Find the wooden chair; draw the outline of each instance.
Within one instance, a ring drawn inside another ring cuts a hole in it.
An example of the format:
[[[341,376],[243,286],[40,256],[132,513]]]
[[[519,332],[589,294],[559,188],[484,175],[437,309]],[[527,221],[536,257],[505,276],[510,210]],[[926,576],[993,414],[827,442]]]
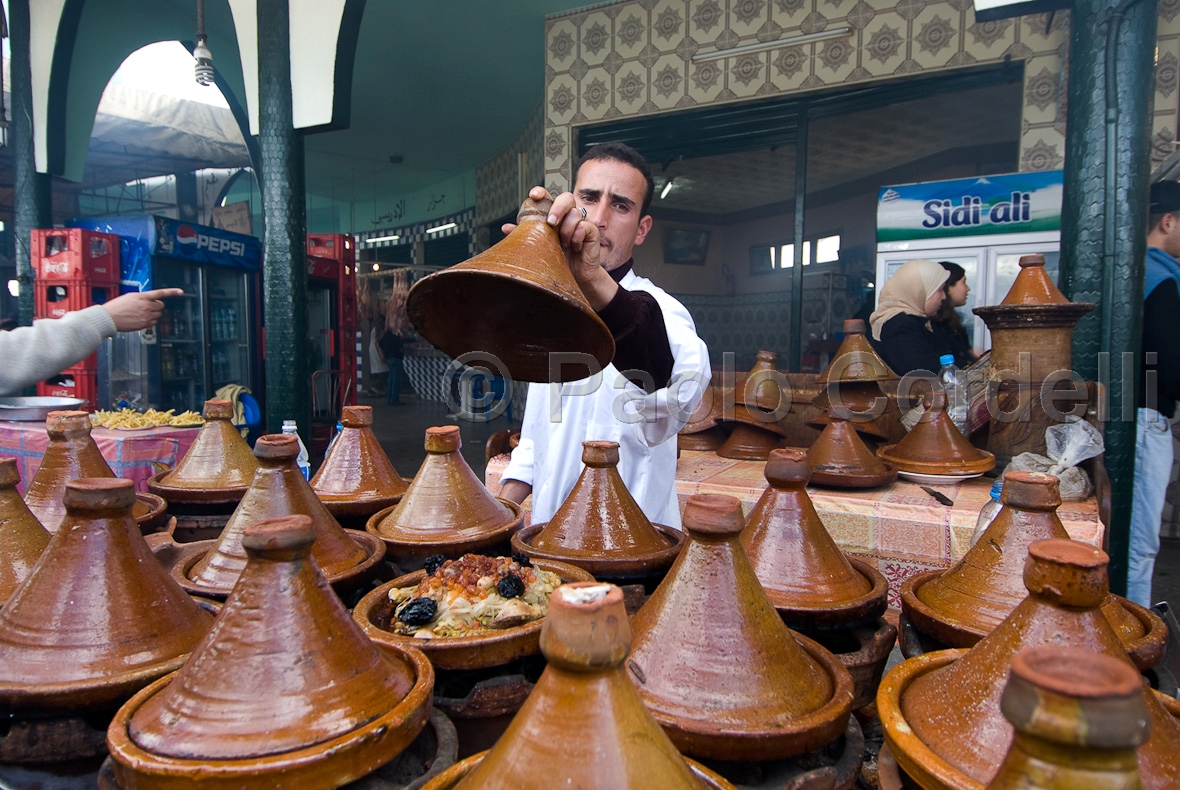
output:
[[[342,415],[342,407],[346,404],[354,382],[352,377],[346,371],[321,369],[313,372],[311,379],[312,411],[312,445],[310,451],[314,465],[321,461],[333,436],[336,425]]]

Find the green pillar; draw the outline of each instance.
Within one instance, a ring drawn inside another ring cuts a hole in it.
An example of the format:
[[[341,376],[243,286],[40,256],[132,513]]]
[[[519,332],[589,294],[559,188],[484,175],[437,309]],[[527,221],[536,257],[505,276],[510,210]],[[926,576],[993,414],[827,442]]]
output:
[[[49,176],[36,171],[32,117],[33,105],[30,52],[31,33],[29,0],[11,0],[9,5],[10,23],[12,130],[11,144],[14,163],[14,219],[13,228],[17,274],[20,285],[19,322],[23,325],[31,325],[34,311],[34,278],[31,266],[30,232],[35,228],[52,228],[51,197]]]
[[[266,398],[266,426],[269,433],[280,433],[283,419],[296,419],[305,442],[310,448],[310,373],[308,361],[307,282],[305,240],[306,235],[303,140],[293,125],[289,35],[289,0],[257,0],[259,77],[260,179],[264,226],[263,256]]]
[[[1097,303],[1097,309],[1078,324],[1073,340],[1073,365],[1082,378],[1102,381],[1107,387],[1105,463],[1111,483],[1111,515],[1108,529],[1111,587],[1115,593],[1125,593],[1136,436],[1135,420],[1141,364],[1140,360],[1146,220],[1150,172],[1151,103],[1154,77],[1157,13],[1156,0],[1074,0],[1070,21],[1067,130],[1062,215],[1061,279],[1065,293],[1075,301]]]

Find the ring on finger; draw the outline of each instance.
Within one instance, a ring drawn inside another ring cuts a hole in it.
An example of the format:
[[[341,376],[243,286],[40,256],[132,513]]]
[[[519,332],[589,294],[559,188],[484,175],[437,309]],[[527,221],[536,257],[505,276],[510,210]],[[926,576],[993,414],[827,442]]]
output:
[[[577,207],[577,209],[580,213],[583,220],[587,219],[588,215],[587,210],[583,207]]]

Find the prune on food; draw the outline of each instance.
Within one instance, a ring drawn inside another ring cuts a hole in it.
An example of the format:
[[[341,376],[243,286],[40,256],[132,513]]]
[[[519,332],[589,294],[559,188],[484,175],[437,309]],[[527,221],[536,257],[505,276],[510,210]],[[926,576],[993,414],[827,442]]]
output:
[[[505,598],[514,598],[521,595],[525,590],[525,585],[522,579],[518,576],[514,574],[509,574],[498,581],[497,586],[497,592]]]
[[[511,556],[513,560],[517,562],[522,568],[531,567],[531,562],[525,554],[520,552],[513,552]]]
[[[430,622],[437,614],[437,603],[432,599],[423,597],[409,600],[397,611],[397,619],[408,625],[423,625]]]
[[[446,558],[440,554],[435,554],[425,558],[424,565],[425,570],[428,575],[433,575],[438,568],[442,566],[446,561]]]

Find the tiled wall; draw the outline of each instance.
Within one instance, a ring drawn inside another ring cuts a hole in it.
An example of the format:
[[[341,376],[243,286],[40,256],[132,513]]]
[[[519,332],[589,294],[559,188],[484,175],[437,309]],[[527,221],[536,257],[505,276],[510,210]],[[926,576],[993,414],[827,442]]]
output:
[[[544,174],[542,148],[544,121],[543,105],[538,105],[525,126],[509,146],[494,158],[476,168],[476,201],[475,224],[479,226],[486,225],[518,209],[525,196],[522,192],[520,181],[523,176],[526,188],[543,183]]]

